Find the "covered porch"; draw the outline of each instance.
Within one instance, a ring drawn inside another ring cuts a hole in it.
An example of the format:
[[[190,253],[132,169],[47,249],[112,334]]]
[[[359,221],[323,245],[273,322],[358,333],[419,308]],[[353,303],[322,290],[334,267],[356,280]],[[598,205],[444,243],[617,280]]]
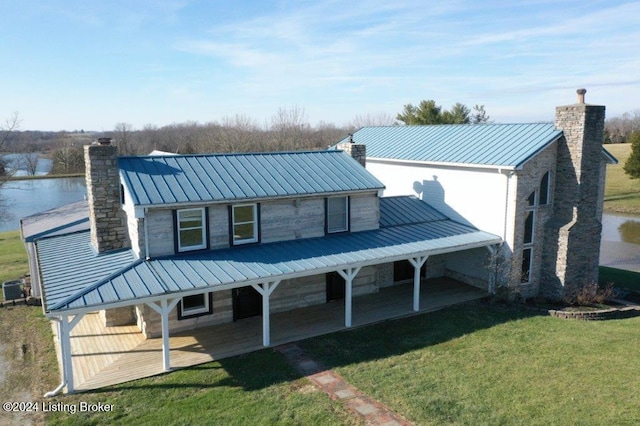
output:
[[[145,339],[136,326],[105,327],[97,312],[85,315],[71,331],[70,348],[75,391],[86,391],[164,373],[163,360],[163,338]],[[449,278],[442,277],[423,281],[419,296],[419,311],[414,310],[414,284],[410,283],[383,288],[379,292],[352,298],[352,326],[357,327],[382,321],[426,312],[485,297],[489,294],[481,289],[464,284]],[[263,349],[263,322],[260,316],[234,322],[173,334],[169,338],[171,369],[183,368],[257,350]],[[345,303],[334,302],[270,314],[271,347],[294,341],[347,329],[345,322]],[[59,343],[56,347],[59,361],[62,368],[62,359]]]

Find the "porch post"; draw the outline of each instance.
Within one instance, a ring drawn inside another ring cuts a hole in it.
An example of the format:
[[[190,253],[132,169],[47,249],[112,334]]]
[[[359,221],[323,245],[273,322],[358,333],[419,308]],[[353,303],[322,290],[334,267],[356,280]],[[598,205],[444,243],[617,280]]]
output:
[[[164,371],[168,371],[171,369],[170,364],[170,358],[169,325],[168,315],[181,299],[179,298],[175,298],[169,302],[167,298],[160,301],[160,306],[153,302],[148,303],[146,304],[161,316],[162,336],[163,341],[162,345],[163,359],[163,367]]]
[[[262,298],[262,306],[263,328],[263,346],[267,347],[270,346],[270,296],[277,286],[279,285],[280,281],[275,281],[273,282],[266,282],[261,285],[256,284],[252,284],[252,287],[261,294]]]
[[[63,379],[66,383],[68,394],[74,393],[74,378],[72,362],[72,354],[70,338],[70,332],[84,316],[84,314],[76,314],[72,320],[69,320],[69,315],[62,315],[60,319],[59,328],[60,345],[62,362],[62,370]]]
[[[345,281],[345,327],[350,328],[352,325],[352,284],[353,280],[360,270],[361,266],[356,268],[350,268],[336,271],[342,276]]]
[[[420,284],[420,272],[421,268],[427,260],[429,256],[425,255],[426,256],[418,256],[413,258],[407,259],[414,268],[414,277],[413,300],[413,310],[417,312],[419,311]]]

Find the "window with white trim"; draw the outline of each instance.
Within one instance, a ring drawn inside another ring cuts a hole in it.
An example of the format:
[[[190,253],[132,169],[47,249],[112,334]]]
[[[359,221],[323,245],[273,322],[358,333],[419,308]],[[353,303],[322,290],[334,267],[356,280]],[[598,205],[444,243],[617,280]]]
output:
[[[238,245],[258,242],[258,208],[257,204],[244,204],[242,205],[236,205],[232,206],[232,225],[233,245]]]
[[[206,233],[206,219],[205,208],[198,208],[194,209],[177,210],[176,215],[177,248],[179,252],[203,249],[207,248]]]
[[[331,197],[326,199],[326,229],[327,233],[335,233],[349,231],[349,200],[347,196],[343,196],[341,197]]]
[[[194,317],[211,314],[213,313],[212,298],[212,293],[203,293],[183,297],[178,306],[178,320]]]
[[[536,213],[536,193],[534,190],[527,199],[527,205],[524,218],[522,261],[521,272],[521,283],[526,283],[530,282],[533,257],[534,236]]]

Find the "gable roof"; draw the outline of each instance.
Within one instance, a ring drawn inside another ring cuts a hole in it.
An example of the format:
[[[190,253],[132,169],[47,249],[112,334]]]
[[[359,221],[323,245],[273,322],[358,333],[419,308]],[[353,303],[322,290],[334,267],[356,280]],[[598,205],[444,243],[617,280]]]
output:
[[[148,156],[136,157],[122,157],[118,160],[121,178],[132,196],[134,205],[143,206],[184,203],[210,203],[236,201],[275,197],[299,196],[383,189],[384,185],[350,156],[338,151],[315,151],[311,152],[291,152],[232,154]]]
[[[382,197],[379,199],[380,203],[380,227],[383,228],[393,226],[449,220],[449,218],[423,201],[414,196],[393,196],[391,197]]]
[[[370,127],[362,128],[353,134],[354,143],[366,144],[368,158],[388,159],[434,163],[477,165],[503,167],[518,167],[542,149],[556,140],[562,135],[562,131],[555,128],[552,123],[532,123],[526,124],[423,125]],[[340,142],[346,142],[347,138]]]

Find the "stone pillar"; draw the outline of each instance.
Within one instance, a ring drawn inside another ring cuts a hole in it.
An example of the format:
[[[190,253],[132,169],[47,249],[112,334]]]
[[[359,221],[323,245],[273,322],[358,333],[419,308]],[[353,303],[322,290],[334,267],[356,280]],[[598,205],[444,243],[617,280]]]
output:
[[[90,215],[91,241],[95,249],[100,253],[130,246],[126,226],[126,221],[120,203],[120,187],[119,172],[117,162],[117,148],[110,144],[110,139],[103,138],[96,144],[84,146],[87,194]]]
[[[555,126],[563,131],[563,135],[558,142],[555,190],[553,215],[547,226],[543,259],[543,270],[542,291],[545,296],[556,299],[587,284],[597,282],[602,224],[602,199],[600,185],[604,183],[602,148],[604,132],[605,107],[585,104],[584,97],[586,90],[578,89],[578,104],[556,107]]]
[[[351,134],[349,140],[350,141],[341,143],[337,145],[337,149],[342,150],[348,154],[357,161],[364,167],[366,167],[366,145],[364,144],[355,143]]]

